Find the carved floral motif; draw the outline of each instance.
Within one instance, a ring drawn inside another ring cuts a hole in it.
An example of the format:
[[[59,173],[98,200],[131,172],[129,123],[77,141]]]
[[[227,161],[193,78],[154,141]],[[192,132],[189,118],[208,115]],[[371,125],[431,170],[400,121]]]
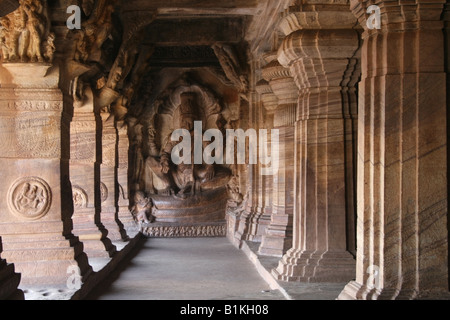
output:
[[[144,227],[142,231],[145,236],[152,237],[222,237],[226,235],[226,225],[197,225],[195,226],[154,226]]]

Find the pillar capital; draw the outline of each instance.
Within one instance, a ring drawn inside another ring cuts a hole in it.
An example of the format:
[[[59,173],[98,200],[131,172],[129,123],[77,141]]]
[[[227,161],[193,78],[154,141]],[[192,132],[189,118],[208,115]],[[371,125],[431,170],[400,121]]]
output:
[[[267,81],[272,91],[278,99],[278,106],[289,104],[296,104],[298,97],[298,89],[291,74],[291,70],[281,65],[274,55],[274,60],[270,61],[267,65],[262,68],[262,74],[263,78]]]
[[[411,29],[419,29],[423,28],[442,29],[442,24],[440,18],[443,7],[446,2],[445,0],[436,0],[428,1],[418,0],[412,5],[408,3],[366,0],[350,0],[350,8],[352,12],[357,19],[360,25],[365,30],[363,37],[368,35],[375,34],[382,30],[389,31]],[[367,21],[374,12],[368,8],[374,5],[379,8],[380,20],[381,25],[380,29],[372,28],[368,28]]]
[[[262,75],[265,80],[270,82],[271,80],[288,78],[292,77],[291,73],[289,68],[285,68],[287,67],[281,65],[277,59],[276,55],[275,58],[262,68]]]
[[[267,112],[272,113],[277,109],[278,104],[278,100],[272,89],[270,85],[266,80],[262,79],[256,85],[256,91],[260,94],[264,107],[265,108]]]
[[[352,29],[342,29],[330,30],[317,29],[315,30],[300,30],[293,33],[286,37],[281,46],[278,52],[278,61],[285,67],[290,67],[296,62],[305,58],[321,60],[330,59],[347,59],[353,56],[358,46],[359,37],[358,32]],[[292,74],[295,78],[297,74],[291,69]]]
[[[342,29],[351,29],[356,25],[357,21],[355,17],[349,9],[349,1],[343,1],[343,4],[334,4],[312,5],[305,4],[301,6],[291,7],[290,12],[281,22],[279,27],[282,32],[287,36],[299,30],[316,29],[327,29],[331,30]]]

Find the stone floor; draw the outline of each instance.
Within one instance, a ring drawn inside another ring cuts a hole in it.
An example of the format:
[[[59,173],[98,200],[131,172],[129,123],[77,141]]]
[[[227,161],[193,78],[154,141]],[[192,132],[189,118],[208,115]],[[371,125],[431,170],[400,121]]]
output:
[[[154,238],[142,240],[128,258],[118,267],[105,282],[90,294],[86,299],[113,300],[223,300],[242,299],[261,300],[284,299],[283,295],[277,290],[272,290],[265,280],[255,271],[253,266],[242,251],[237,250],[226,238],[215,238],[161,239]]]
[[[276,281],[270,276],[270,270],[279,259],[258,257],[255,253],[257,245],[249,243],[245,243],[242,250],[238,250],[225,238],[154,239],[142,239],[131,253],[106,280],[86,297],[90,300],[334,300],[346,284],[289,284]]]

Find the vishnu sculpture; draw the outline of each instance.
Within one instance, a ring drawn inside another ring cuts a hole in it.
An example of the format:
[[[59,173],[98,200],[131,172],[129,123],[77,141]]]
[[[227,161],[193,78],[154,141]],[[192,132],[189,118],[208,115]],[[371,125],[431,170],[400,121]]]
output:
[[[226,205],[229,196],[227,187],[232,177],[232,170],[225,165],[194,162],[194,144],[190,144],[192,150],[182,150],[189,153],[190,161],[178,162],[174,160],[173,156],[184,139],[189,138],[194,139],[194,123],[203,123],[202,133],[209,129],[216,129],[224,132],[227,124],[222,114],[222,107],[210,90],[198,85],[182,85],[163,92],[153,105],[153,112],[149,115],[136,119],[129,119],[131,147],[131,156],[133,167],[130,173],[135,202],[138,207],[142,199],[148,198],[152,208],[146,211],[147,215],[139,214],[136,209],[135,219],[141,222],[149,224],[154,223],[171,223],[180,226],[184,224],[217,222],[224,221]],[[180,128],[191,136],[178,138],[172,134]],[[204,150],[211,142],[201,142]]]
[[[158,194],[173,195],[181,199],[185,199],[190,195],[194,195],[199,192],[225,186],[230,178],[231,173],[227,168],[216,165],[203,163],[201,164],[194,164],[194,150],[192,150],[190,164],[182,163],[175,165],[172,160],[172,152],[180,141],[172,141],[171,134],[162,150],[160,157],[149,156],[145,162],[145,172],[154,174],[160,181],[162,188],[157,191]],[[199,117],[196,115],[195,94],[191,93],[183,93],[181,96],[181,104],[179,108],[179,128],[189,131],[192,138],[194,134],[194,120]],[[222,125],[218,122],[218,126]]]

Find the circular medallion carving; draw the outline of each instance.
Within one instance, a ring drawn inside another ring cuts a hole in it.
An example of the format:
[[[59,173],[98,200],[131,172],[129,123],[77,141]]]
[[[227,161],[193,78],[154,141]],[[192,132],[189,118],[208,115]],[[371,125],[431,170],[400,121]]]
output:
[[[72,189],[73,194],[73,198],[74,208],[79,209],[86,208],[88,204],[88,197],[86,193],[82,188],[77,186],[73,186]]]
[[[108,190],[106,186],[102,181],[100,184],[101,200],[102,203],[106,201],[108,198]]]
[[[8,194],[8,204],[12,212],[17,216],[31,220],[36,220],[45,216],[48,212],[51,206],[51,201],[52,199],[50,187],[44,180],[36,177],[28,177],[17,180],[11,187]]]

